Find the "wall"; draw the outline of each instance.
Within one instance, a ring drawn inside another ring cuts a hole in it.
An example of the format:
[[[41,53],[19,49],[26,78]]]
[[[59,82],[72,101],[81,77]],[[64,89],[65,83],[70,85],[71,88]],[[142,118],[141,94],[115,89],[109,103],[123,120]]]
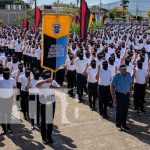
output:
[[[12,10],[14,11],[10,10],[0,10],[0,20],[3,20],[5,25],[12,25],[16,24],[16,21],[15,21],[18,17],[22,17],[20,16],[25,12],[23,11],[16,11]]]

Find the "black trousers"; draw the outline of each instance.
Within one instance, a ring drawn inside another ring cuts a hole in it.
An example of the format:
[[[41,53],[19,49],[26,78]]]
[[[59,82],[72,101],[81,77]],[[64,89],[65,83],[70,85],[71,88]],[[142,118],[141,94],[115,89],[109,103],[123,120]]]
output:
[[[15,53],[17,57],[19,62],[21,62],[22,58],[22,52],[15,52]]]
[[[121,127],[121,125],[124,126],[126,126],[126,121],[128,112],[129,102],[129,93],[125,94],[120,93],[116,92],[116,125],[117,127]]]
[[[29,102],[30,107],[29,105],[30,109],[29,110],[30,116],[29,114],[31,122],[31,123],[33,127],[36,123],[39,127],[40,125],[40,108],[39,95],[29,95]],[[33,102],[33,106],[32,103],[30,103],[31,102]]]
[[[110,93],[110,86],[107,86],[99,85],[98,90],[99,103],[99,107],[100,115],[107,115],[107,108],[109,104],[111,94]]]
[[[32,72],[34,68],[37,68],[37,58],[35,57],[31,57],[30,64],[30,68]]]
[[[9,49],[9,53],[12,57],[15,52],[15,49]]]
[[[4,132],[7,132],[5,131],[10,130],[11,122],[11,114],[12,110],[13,100],[14,96],[9,97],[11,98],[0,98],[0,123]]]
[[[64,81],[65,69],[59,69],[56,73],[56,82],[61,86],[62,86]]]
[[[88,93],[89,105],[91,108],[95,107],[96,100],[97,96],[97,91],[98,83],[97,82],[95,83],[88,83]]]
[[[76,70],[72,71],[68,70],[67,72],[67,76],[68,84],[67,86],[69,90],[68,93],[71,95],[73,95],[73,89],[75,85],[76,81]]]
[[[144,109],[144,100],[145,96],[146,84],[141,84],[135,83],[134,86],[134,104],[135,110],[139,110],[139,108],[142,112]]]
[[[41,132],[42,140],[46,140],[46,139],[50,140],[51,138],[52,133],[53,129],[53,123],[47,123],[46,120],[46,114],[47,116],[46,111],[47,107],[46,104],[42,104],[40,105],[41,107]],[[53,119],[54,118],[55,110],[55,102],[51,104],[53,109],[53,111],[52,109],[53,114],[48,114],[51,115],[52,115]]]
[[[16,96],[16,104],[17,106],[19,110],[21,106],[22,108],[21,103],[21,83],[19,82],[17,82],[17,89],[19,90],[19,94],[17,95]]]
[[[28,117],[29,112],[28,112],[29,98],[29,93],[26,91],[21,91],[21,107],[24,117]]]
[[[26,69],[27,65],[27,55],[23,55],[24,66]]]
[[[82,101],[83,91],[85,89],[86,89],[87,80],[85,75],[84,77],[82,74],[77,73],[76,83],[77,85],[77,93],[80,101]]]

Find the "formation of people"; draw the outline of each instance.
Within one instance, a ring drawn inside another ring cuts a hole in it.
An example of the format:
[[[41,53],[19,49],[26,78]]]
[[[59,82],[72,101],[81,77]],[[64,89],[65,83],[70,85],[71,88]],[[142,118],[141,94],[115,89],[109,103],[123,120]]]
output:
[[[133,90],[134,108],[137,113],[146,113],[144,106],[146,86],[150,83],[149,76],[150,42],[150,35],[144,33],[146,26],[120,25],[106,27],[105,29],[90,31],[87,32],[86,40],[81,39],[76,35],[71,33],[68,45],[68,51],[65,64],[60,67],[52,79],[51,76],[51,71],[43,70],[40,65],[41,49],[41,31],[39,30],[36,34],[32,28],[27,30],[22,27],[14,26],[8,26],[0,27],[0,89],[6,89],[6,90],[15,88],[19,89],[19,93],[15,98],[18,109],[22,111],[25,120],[29,120],[31,123],[31,128],[34,130],[35,126],[41,128],[41,135],[44,144],[53,143],[52,137],[53,123],[55,108],[55,95],[52,89],[63,87],[63,82],[67,82],[69,96],[74,97],[75,95],[75,89],[77,89],[78,98],[80,103],[84,102],[83,94],[84,92],[88,94],[89,107],[92,111],[97,110],[96,105],[97,99],[99,103],[99,112],[101,118],[109,118],[107,107],[114,108],[114,101],[116,104],[116,127],[120,130],[124,129],[129,130],[129,128],[126,123],[130,96]],[[6,98],[5,95],[8,91],[1,90],[0,97],[2,103],[1,107],[7,106],[10,111],[0,110],[0,117],[3,131],[3,135],[7,133],[12,134],[10,122],[12,105],[7,105],[13,103],[13,97],[11,96]],[[49,98],[44,97],[37,89],[51,89],[51,97]],[[46,115],[46,111],[47,107],[51,111],[50,116],[50,120],[47,124]],[[30,106],[31,102],[36,102],[36,106]],[[3,119],[5,114],[7,114],[7,119]],[[3,102],[5,98],[5,105]]]

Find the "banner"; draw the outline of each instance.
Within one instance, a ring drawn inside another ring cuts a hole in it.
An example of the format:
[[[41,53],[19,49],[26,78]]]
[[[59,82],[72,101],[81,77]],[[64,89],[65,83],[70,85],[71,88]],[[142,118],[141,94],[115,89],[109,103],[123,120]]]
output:
[[[90,14],[90,10],[88,8],[87,4],[85,0],[81,0],[80,16],[80,36],[82,39],[86,38],[86,35],[89,24]]]
[[[96,22],[100,24],[101,18],[100,20],[100,15],[98,13],[96,16]]]
[[[39,31],[38,30],[41,18],[41,15],[42,13],[38,6],[36,6],[35,9],[35,32]]]
[[[90,16],[88,28],[90,28],[93,21],[93,14],[91,12]]]
[[[70,15],[54,14],[45,14],[43,15],[42,30],[42,54],[41,63],[41,67],[47,70],[52,70],[50,71],[56,72],[59,67],[63,64],[65,64],[67,53],[68,42],[70,30],[71,21],[71,17]]]

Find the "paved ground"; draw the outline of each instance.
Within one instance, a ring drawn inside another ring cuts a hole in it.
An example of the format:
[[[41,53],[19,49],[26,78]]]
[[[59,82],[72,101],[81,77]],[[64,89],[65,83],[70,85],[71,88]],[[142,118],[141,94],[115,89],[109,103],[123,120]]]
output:
[[[150,100],[147,95],[146,99],[147,101],[146,105],[146,109],[147,113],[145,114],[136,114],[133,110],[133,105],[130,106],[129,114],[129,118],[128,122],[132,130],[128,132],[119,132],[115,127],[114,123],[115,109],[109,109],[109,113],[110,119],[106,120],[100,118],[98,113],[90,111],[87,102],[83,104],[77,103],[76,100],[69,97],[67,97],[67,103],[65,100],[62,104],[60,99],[58,98],[56,111],[55,118],[55,124],[53,136],[54,141],[54,145],[42,145],[41,138],[39,130],[30,131],[30,124],[26,121],[22,120],[24,124],[17,125],[13,125],[14,134],[11,136],[7,135],[3,137],[0,137],[0,150],[21,150],[19,149],[28,150],[40,150],[45,149],[49,150],[53,149],[60,150],[69,150],[73,149],[82,150],[150,150]],[[66,118],[62,118],[61,113],[66,111],[62,109],[62,105],[65,106],[65,104],[68,104],[67,109]],[[67,123],[63,124],[62,120]]]

